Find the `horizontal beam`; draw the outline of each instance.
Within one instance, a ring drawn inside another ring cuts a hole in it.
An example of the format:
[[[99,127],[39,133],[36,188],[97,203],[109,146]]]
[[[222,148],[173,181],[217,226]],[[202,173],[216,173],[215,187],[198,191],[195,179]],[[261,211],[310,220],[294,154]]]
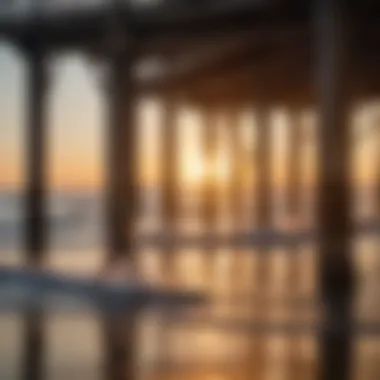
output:
[[[221,247],[234,249],[234,251],[239,252],[239,248],[251,248],[253,254],[260,252],[271,252],[269,251],[254,251],[255,248],[273,248],[280,247],[284,249],[304,244],[316,244],[318,236],[317,230],[311,228],[289,231],[268,228],[250,231],[234,232],[229,233],[223,232],[193,234],[183,233],[160,232],[156,234],[143,235],[136,237],[136,242],[138,246],[144,247],[148,246],[170,249],[196,249],[192,252],[199,252],[197,249],[213,250]],[[354,230],[353,236],[372,235],[378,234],[380,230],[380,224],[378,220],[370,220],[361,223],[357,223]],[[292,250],[290,251],[296,253],[296,251]]]
[[[136,39],[146,47],[156,51],[165,50],[165,46],[176,51],[181,50],[181,46],[196,46],[203,42],[205,38],[224,37],[231,34],[242,33],[251,33],[256,30],[269,32],[275,30],[285,31],[298,26],[308,26],[310,12],[308,2],[281,1],[275,5],[271,4],[263,6],[261,2],[249,1],[226,1],[223,6],[186,8],[176,7],[170,2],[164,5],[129,10],[125,5],[119,12],[118,17],[124,21],[123,25],[124,33],[131,38]],[[102,6],[87,8],[73,7],[54,12],[45,12],[34,18],[32,14],[16,15],[0,15],[0,38],[7,39],[17,44],[25,44],[31,36],[39,35],[43,37],[47,45],[53,50],[77,50],[96,49],[101,51],[105,47],[109,31],[108,26],[112,17],[113,7],[103,4]],[[378,23],[379,9],[373,8],[377,11],[370,11],[359,13],[360,17],[355,27],[359,29],[371,29],[379,31]],[[368,9],[375,7],[370,4]]]

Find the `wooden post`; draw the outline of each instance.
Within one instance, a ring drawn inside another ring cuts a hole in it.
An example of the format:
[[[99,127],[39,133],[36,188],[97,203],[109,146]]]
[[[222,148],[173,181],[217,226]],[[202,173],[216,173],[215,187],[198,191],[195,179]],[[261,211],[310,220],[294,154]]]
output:
[[[256,194],[255,205],[257,228],[262,229],[270,228],[271,217],[271,129],[269,109],[261,104],[255,110],[255,118],[256,136],[254,154],[254,162]],[[259,299],[267,294],[271,265],[270,257],[268,257],[268,250],[264,248],[254,252],[257,258],[254,272],[255,288],[254,297]],[[251,351],[249,357],[248,370],[251,378],[255,375],[262,376],[266,368],[267,337],[261,335],[252,338]],[[265,303],[254,302],[255,314],[259,318],[265,318]]]
[[[119,0],[114,0],[114,6],[110,15],[110,35],[107,54],[108,64],[108,102],[109,110],[107,170],[106,196],[107,260],[109,265],[114,265],[123,260],[135,271],[134,254],[134,241],[137,195],[136,191],[137,183],[137,157],[136,153],[137,127],[134,118],[134,105],[132,75],[134,52],[129,40],[128,31],[124,27],[125,20],[120,19],[126,5]],[[108,380],[132,380],[136,378],[135,345],[135,333],[137,316],[135,311],[131,310],[127,314],[104,318],[104,329],[105,369],[104,378]]]
[[[301,207],[301,197],[302,193],[301,184],[302,142],[302,118],[300,113],[296,108],[290,111],[290,117],[288,125],[287,143],[287,179],[286,198],[287,216],[291,218],[291,222],[295,224],[296,228],[302,228]],[[302,272],[302,262],[300,261],[302,253],[302,248],[295,244],[289,247],[289,255],[287,259],[287,284],[286,282],[287,297],[293,299],[300,296],[300,276]],[[302,341],[305,337],[295,336],[290,336],[286,341],[287,348],[286,351],[286,370],[289,379],[298,379],[302,377]]]
[[[134,224],[136,205],[136,188],[137,184],[136,171],[137,162],[136,155],[136,126],[133,120],[133,100],[131,74],[132,55],[126,47],[115,51],[109,64],[109,97],[108,162],[107,168],[108,172],[107,191],[107,235],[108,259],[111,264],[116,261],[124,258],[131,259],[133,246]]]
[[[25,205],[25,252],[27,266],[38,267],[42,265],[45,257],[47,224],[46,215],[46,174],[46,92],[47,87],[46,74],[46,53],[41,45],[37,43],[33,43],[25,49],[28,74],[27,109],[26,152],[26,182]],[[22,379],[39,380],[43,378],[44,343],[43,322],[42,315],[38,311],[25,314],[25,339],[22,368]]]
[[[256,194],[255,206],[256,214],[256,224],[258,229],[266,229],[270,227],[271,219],[272,184],[271,183],[271,130],[270,115],[268,109],[259,107],[255,112],[256,118],[256,138],[254,154],[255,154],[255,164],[254,169],[256,172],[255,178]],[[260,288],[260,293],[264,293],[269,283],[270,267],[270,262],[266,249],[259,251],[258,260],[259,265],[256,271],[256,286]]]
[[[288,215],[294,220],[300,222],[299,218],[301,217],[301,197],[302,193],[301,186],[301,173],[302,151],[302,129],[303,125],[302,124],[301,115],[295,111],[291,115],[290,125],[288,125],[288,165],[287,188],[287,203]]]
[[[162,171],[163,175],[162,180],[162,189],[163,215],[165,230],[171,233],[175,232],[179,192],[178,189],[178,172],[177,167],[178,163],[177,150],[177,111],[175,103],[175,100],[168,96],[164,104],[163,115],[163,135],[162,164]],[[174,273],[173,271],[174,267],[173,257],[174,251],[170,248],[166,248],[167,251],[163,258],[165,265],[164,272],[165,278],[173,279]]]
[[[27,115],[28,121],[26,145],[27,152],[26,159],[26,202],[25,247],[27,263],[33,266],[37,266],[41,264],[44,258],[46,247],[46,180],[45,176],[46,162],[46,122],[45,118],[46,94],[46,75],[45,54],[41,48],[37,46],[30,49],[27,53],[28,79],[28,110]]]
[[[320,125],[319,130],[319,161],[318,206],[319,247],[319,267],[320,293],[326,321],[325,328],[320,340],[320,380],[348,380],[351,374],[352,328],[352,305],[354,293],[353,268],[350,243],[351,231],[350,208],[349,159],[348,93],[347,82],[349,75],[347,68],[347,38],[345,1],[341,0],[316,0],[315,29],[317,44],[319,104]]]
[[[230,138],[232,163],[231,168],[230,188],[231,202],[232,216],[235,226],[235,230],[242,226],[242,213],[243,209],[242,176],[242,161],[243,157],[242,152],[240,120],[238,110],[231,110],[231,113],[228,118],[230,122],[228,126]]]
[[[131,53],[126,47],[115,51],[109,64],[109,123],[108,158],[107,207],[106,211],[107,223],[107,264],[111,266],[122,260],[134,269],[134,225],[136,205],[136,160],[136,126],[133,120],[131,70]],[[135,312],[131,310],[131,315],[114,318],[105,318],[104,324],[105,364],[105,380],[132,380],[136,378],[134,357]]]
[[[123,260],[134,270],[134,234],[136,202],[136,164],[136,126],[133,120],[131,72],[131,52],[123,49],[116,51],[110,62],[109,103],[110,117],[109,121],[108,172],[107,195],[107,232],[108,266]],[[132,380],[136,378],[134,356],[135,312],[131,310],[131,315],[120,317],[120,319],[106,318],[104,330],[105,340],[106,367],[105,379],[110,380],[122,380],[127,379]]]
[[[256,187],[256,210],[257,224],[259,228],[268,228],[271,221],[271,142],[271,133],[269,113],[267,109],[263,108],[258,108],[256,111],[256,136],[255,159],[255,169],[256,173],[255,177]]]
[[[203,129],[203,163],[205,167],[205,174],[203,178],[202,205],[202,210],[203,220],[208,230],[215,225],[217,217],[218,195],[218,187],[217,180],[214,175],[214,169],[217,158],[217,115],[215,110],[205,108],[203,111],[203,122],[204,120]]]
[[[215,175],[215,165],[217,161],[218,137],[218,125],[217,121],[218,113],[217,109],[209,105],[205,105],[202,109],[202,142],[204,173],[202,178],[201,201],[201,210],[202,224],[205,232],[211,232],[216,228],[218,215],[219,197],[219,185],[217,175]],[[205,257],[203,261],[204,269],[204,278],[208,279],[212,278],[214,267],[215,251],[208,248],[204,250]]]
[[[375,161],[377,165],[375,173],[375,203],[376,217],[380,219],[380,117],[379,115],[376,119],[375,123],[374,134],[375,135],[377,151],[376,152]]]
[[[300,113],[295,110],[292,110],[289,122],[287,126],[289,132],[287,136],[288,143],[287,154],[287,186],[286,190],[287,216],[291,218],[291,224],[297,228],[302,228],[301,207],[301,198],[302,194],[301,183],[302,144],[302,119]],[[291,297],[299,293],[300,279],[300,275],[302,271],[300,259],[300,255],[302,251],[298,245],[295,244],[289,248],[289,256],[287,264],[287,288]]]

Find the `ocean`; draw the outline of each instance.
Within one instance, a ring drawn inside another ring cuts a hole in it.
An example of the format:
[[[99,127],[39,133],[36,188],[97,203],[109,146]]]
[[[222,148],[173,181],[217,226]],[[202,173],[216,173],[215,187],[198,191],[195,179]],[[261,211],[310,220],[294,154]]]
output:
[[[278,248],[263,253],[250,249],[231,250],[222,247],[212,251],[185,249],[168,253],[153,248],[136,251],[137,271],[142,280],[158,285],[169,284],[176,287],[201,291],[209,296],[212,302],[207,307],[184,313],[165,312],[161,310],[147,310],[139,314],[133,329],[133,341],[134,363],[139,379],[238,379],[271,380],[316,379],[318,364],[318,334],[313,330],[292,334],[274,329],[267,331],[265,337],[255,332],[253,321],[263,320],[272,325],[285,322],[300,326],[311,325],[320,319],[321,311],[317,299],[316,248],[308,243],[285,250]],[[68,191],[52,194],[49,199],[49,242],[45,264],[55,270],[90,274],[101,271],[105,256],[102,210],[102,197],[101,193]],[[57,310],[43,316],[44,346],[43,369],[47,379],[99,379],[112,380],[105,366],[104,324],[101,316],[93,310],[85,307],[67,311]],[[354,256],[358,281],[355,314],[358,320],[368,323],[380,321],[380,269],[379,242],[377,236],[354,241]],[[20,265],[23,261],[21,238],[22,222],[22,196],[17,192],[1,191],[0,196],[0,262],[4,265]],[[25,347],[25,318],[21,313],[0,313],[0,379],[22,379],[22,360]],[[380,340],[376,335],[356,334],[352,379],[378,380],[380,374]],[[146,191],[138,226],[148,231],[161,230],[158,192]],[[203,230],[202,221],[191,212],[178,221],[178,229],[191,230]],[[277,226],[288,224],[283,198],[277,195],[273,218]],[[369,215],[374,211],[373,200],[368,193],[362,193],[358,215]],[[255,223],[249,210],[254,207],[247,201],[238,224],[243,228]],[[305,223],[312,223],[312,196],[305,198]],[[226,210],[220,228],[236,228]],[[196,208],[198,200],[186,199],[188,203]]]

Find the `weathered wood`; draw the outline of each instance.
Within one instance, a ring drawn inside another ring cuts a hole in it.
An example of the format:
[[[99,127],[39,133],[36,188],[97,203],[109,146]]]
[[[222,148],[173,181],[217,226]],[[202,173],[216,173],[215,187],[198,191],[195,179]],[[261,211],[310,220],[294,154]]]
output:
[[[266,93],[262,91],[262,103],[257,103],[254,109],[255,125],[255,135],[253,164],[253,169],[255,173],[255,199],[254,203],[255,207],[255,214],[256,228],[260,228],[265,229],[269,227],[271,222],[271,132],[270,113],[269,108],[265,102],[266,97]],[[259,253],[256,260],[253,274],[254,282],[254,295],[260,295],[261,298],[267,295],[268,286],[270,282],[271,262],[268,247],[261,247],[254,253]],[[248,369],[248,373],[251,378],[258,374],[264,373],[266,369],[267,341],[263,336],[251,337]],[[266,310],[265,303],[259,302],[258,306],[255,311],[259,315],[265,317]],[[250,249],[255,249],[252,245]]]
[[[375,161],[377,166],[376,167],[375,176],[376,174],[375,181],[375,203],[376,213],[379,218],[380,216],[380,115],[376,118],[374,132],[376,140],[377,149]]]
[[[179,208],[179,198],[180,194],[179,187],[178,156],[178,107],[174,98],[166,97],[164,103],[163,111],[162,136],[162,196],[162,216],[165,231],[175,232]],[[166,279],[174,279],[175,250],[170,247],[166,247],[163,252],[162,260],[163,264],[162,270]]]
[[[41,48],[37,47],[30,50],[27,54],[28,80],[28,97],[27,101],[28,107],[27,117],[26,144],[26,201],[25,210],[26,214],[25,233],[25,244],[26,258],[29,264],[34,265],[38,265],[43,261],[46,245],[46,172],[46,73],[46,58]]]
[[[137,210],[137,125],[134,114],[135,110],[132,68],[135,56],[133,43],[126,37],[122,17],[122,1],[114,0],[112,10],[108,16],[108,33],[107,46],[109,53],[108,70],[108,102],[109,112],[107,164],[106,195],[106,212],[107,264],[113,265],[122,260],[132,267],[132,272],[136,270],[134,259],[135,249],[134,241]],[[105,368],[104,378],[112,380],[136,379],[135,364],[136,343],[134,338],[135,326],[133,322],[135,313],[116,320],[110,320],[106,317],[103,321]]]
[[[242,220],[244,203],[243,192],[243,173],[242,166],[243,154],[242,150],[241,121],[240,115],[237,109],[230,109],[227,118],[229,125],[227,126],[228,130],[230,145],[231,168],[230,177],[230,193],[231,215],[234,221],[235,226],[237,227],[242,225]]]
[[[117,51],[109,64],[109,96],[108,100],[109,110],[108,145],[107,173],[108,177],[106,186],[107,196],[107,242],[108,258],[110,262],[132,255],[134,227],[134,220],[136,204],[136,188],[137,184],[136,171],[136,126],[133,119],[133,93],[130,68],[132,56],[128,50]]]
[[[272,193],[271,184],[271,130],[270,115],[268,109],[259,107],[255,110],[256,124],[256,137],[254,153],[255,157],[254,162],[256,193],[256,198],[255,202],[256,206],[256,211],[257,223],[260,228],[266,228],[270,225],[271,219],[271,195]]]
[[[217,121],[218,115],[216,110],[212,109],[203,108],[202,113],[203,121],[202,142],[204,173],[202,184],[202,210],[203,222],[205,223],[207,231],[215,227],[218,215],[218,185],[215,170],[215,165],[217,161],[218,135],[218,128]]]
[[[290,217],[299,221],[299,217],[301,216],[301,205],[302,187],[301,168],[302,162],[303,132],[302,117],[300,113],[293,111],[290,117],[290,125],[288,125],[288,132],[287,165],[288,163],[287,172],[287,210]]]
[[[25,211],[25,258],[28,265],[35,267],[42,265],[46,254],[47,210],[46,150],[47,132],[46,128],[47,84],[47,58],[42,46],[37,43],[29,46],[25,53],[28,76],[27,106],[26,149],[26,174]],[[43,318],[41,313],[26,313],[24,320],[25,326],[25,338],[23,350],[21,375],[23,379],[38,380],[43,378],[44,345]]]
[[[163,112],[162,137],[163,146],[162,149],[162,188],[163,216],[167,228],[172,229],[176,217],[178,202],[178,157],[177,153],[178,149],[178,141],[177,136],[178,132],[177,113],[177,108],[174,100],[168,97],[164,103]]]
[[[200,109],[202,119],[201,148],[202,152],[203,174],[201,179],[200,204],[200,221],[205,231],[212,232],[216,230],[219,216],[219,209],[221,200],[220,185],[217,171],[218,151],[219,127],[218,123],[220,115],[219,110],[202,105]],[[216,249],[205,247],[203,251],[204,256],[203,263],[203,276],[206,278],[212,278],[215,268],[215,257]]]
[[[265,230],[270,227],[272,220],[272,179],[271,175],[272,145],[272,140],[270,116],[269,108],[264,104],[260,104],[255,108],[256,130],[255,147],[254,152],[255,156],[254,160],[255,182],[255,214],[256,228]],[[268,288],[270,282],[271,264],[270,256],[268,254],[268,247],[261,247],[259,251],[260,254],[253,274],[255,281],[255,291],[263,294]]]
[[[272,26],[274,28],[285,29],[295,24],[304,23],[307,19],[307,7],[302,6],[294,13],[292,8],[276,9],[271,12],[267,12],[265,7],[258,7],[255,3],[247,2],[225,4],[221,8],[217,2],[211,9],[194,9],[187,7],[173,7],[173,3],[161,2],[158,6],[144,7],[139,10],[132,10],[129,3],[125,2],[119,9],[119,14],[124,35],[134,35],[146,40],[154,40],[156,45],[162,40],[176,41],[179,45],[185,40],[199,40],[199,36],[203,35],[218,36],[237,31],[246,31],[254,25],[256,28]],[[40,32],[46,36],[49,43],[56,48],[75,49],[81,48],[95,43],[98,44],[107,37],[107,30],[102,27],[107,21],[108,13],[113,9],[111,1],[108,6],[90,8],[85,10],[73,7],[64,9],[59,12],[45,12],[40,20]],[[0,37],[16,40],[30,34],[35,25],[29,20],[20,20],[6,15],[0,18]]]
[[[350,150],[348,117],[349,103],[347,80],[350,76],[349,71],[349,41],[345,3],[341,0],[317,0],[316,4],[315,25],[317,57],[318,61],[317,83],[319,92],[319,113],[320,123],[318,131],[319,154],[318,201],[319,253],[319,285],[324,316],[332,328],[322,334],[320,342],[320,369],[319,378],[325,380],[346,380],[350,378],[352,359],[352,306],[354,291],[354,276],[350,242],[351,235],[349,161]]]
[[[264,33],[258,38],[251,40],[247,37],[245,44],[236,42],[235,46],[226,44],[225,50],[216,51],[213,55],[205,57],[199,50],[194,50],[191,61],[188,54],[181,60],[181,55],[178,60],[169,61],[174,68],[158,78],[154,78],[148,81],[142,81],[139,85],[139,91],[146,92],[163,92],[173,90],[182,90],[189,100],[196,102],[224,102],[249,103],[253,96],[251,83],[255,83],[254,91],[259,100],[263,89],[271,88],[270,95],[272,103],[289,103],[302,106],[314,104],[316,99],[315,89],[313,85],[313,71],[314,63],[312,51],[312,36],[308,29],[269,37]],[[380,54],[373,48],[379,40],[368,31],[359,31],[355,27],[355,33],[360,42],[357,41],[353,49],[355,56],[353,64],[353,74],[350,81],[350,87],[359,99],[377,95],[380,91],[380,84],[377,70],[380,60]]]

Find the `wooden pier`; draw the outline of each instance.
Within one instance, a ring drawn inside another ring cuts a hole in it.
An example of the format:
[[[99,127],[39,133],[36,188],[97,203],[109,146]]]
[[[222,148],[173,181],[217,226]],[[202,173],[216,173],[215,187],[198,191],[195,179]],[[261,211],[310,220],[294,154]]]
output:
[[[353,233],[350,208],[352,203],[349,165],[351,152],[349,119],[355,102],[371,100],[380,95],[380,54],[377,48],[380,41],[380,6],[376,0],[365,0],[349,3],[342,0],[218,1],[160,1],[145,5],[119,0],[109,0],[87,8],[75,5],[62,9],[46,8],[43,2],[26,13],[0,11],[0,38],[14,44],[23,54],[27,67],[27,122],[25,213],[25,257],[28,265],[43,266],[46,249],[46,159],[48,126],[46,116],[53,79],[50,75],[51,56],[64,52],[77,52],[101,62],[106,72],[105,98],[107,102],[107,171],[106,190],[107,266],[126,259],[133,266],[136,254],[137,174],[135,103],[145,96],[155,96],[164,105],[163,160],[163,200],[166,232],[173,233],[176,216],[176,202],[178,190],[176,167],[177,142],[176,138],[177,112],[182,105],[200,110],[203,122],[204,154],[207,160],[215,156],[216,120],[219,116],[227,118],[235,158],[239,156],[238,115],[242,110],[251,109],[255,120],[257,147],[252,158],[256,168],[256,216],[260,230],[273,227],[271,212],[271,160],[270,111],[279,104],[291,110],[288,168],[287,199],[289,213],[296,219],[300,216],[300,160],[303,137],[301,114],[307,108],[315,110],[318,117],[317,229],[315,233],[318,249],[318,283],[320,304],[326,325],[319,337],[320,358],[318,378],[322,380],[346,380],[350,378],[354,335],[353,326],[353,303],[355,295],[355,268],[352,262],[351,239]],[[136,379],[136,373],[128,357],[133,356],[133,320],[106,322],[107,379]],[[37,367],[41,364],[44,343],[40,317],[28,316],[25,370],[25,379],[36,380],[43,376]],[[217,218],[215,185],[205,180],[203,214],[209,228]],[[235,159],[230,194],[235,214],[235,223],[239,224],[239,162]],[[155,75],[137,75],[138,68],[149,62],[157,65]],[[263,256],[262,266],[258,274],[264,284],[269,272]],[[174,250],[167,246],[168,260],[172,260]]]

